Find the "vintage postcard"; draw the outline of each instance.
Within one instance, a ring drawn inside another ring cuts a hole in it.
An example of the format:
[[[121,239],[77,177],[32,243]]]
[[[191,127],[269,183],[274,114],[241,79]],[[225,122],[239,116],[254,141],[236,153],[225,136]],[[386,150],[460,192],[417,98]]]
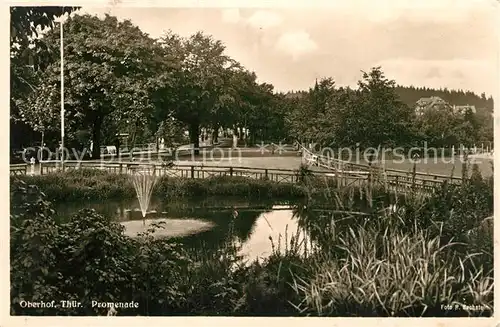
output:
[[[494,326],[494,154],[494,107],[498,100],[498,3],[494,1],[344,1],[324,2],[200,2],[152,3],[144,2],[12,3],[4,8],[10,31],[9,93],[9,187],[4,239],[9,239],[5,273],[6,326],[47,324],[60,325],[90,323],[104,324],[143,323],[148,316],[160,318],[146,323],[171,324],[300,324],[351,325],[356,324]]]

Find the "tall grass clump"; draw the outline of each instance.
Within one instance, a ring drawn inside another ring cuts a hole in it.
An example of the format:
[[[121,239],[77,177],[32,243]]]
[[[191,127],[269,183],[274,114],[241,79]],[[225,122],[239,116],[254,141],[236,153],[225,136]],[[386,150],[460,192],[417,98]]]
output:
[[[339,192],[332,194],[330,202],[345,213],[340,216],[331,213],[313,214],[304,222],[321,247],[321,252],[316,254],[312,266],[312,272],[306,278],[296,277],[291,285],[301,299],[296,305],[301,314],[325,316],[446,316],[450,315],[469,316],[491,316],[493,308],[493,234],[491,220],[487,219],[493,212],[493,188],[492,179],[483,179],[477,170],[461,185],[445,184],[430,197],[410,193],[386,208],[376,204],[372,195],[366,194],[365,198],[372,202],[368,215],[358,212],[353,204],[354,193],[347,190],[347,199]],[[443,305],[451,305],[459,310],[444,310]]]
[[[297,278],[294,283],[294,288],[297,293],[302,295],[302,300],[298,307],[301,311],[320,316],[441,316],[451,314],[471,315],[490,314],[493,306],[493,281],[492,274],[480,267],[473,269],[464,268],[474,253],[464,257],[459,257],[450,250],[455,244],[441,244],[439,237],[431,238],[421,229],[410,235],[394,229],[358,226],[338,238],[335,245],[342,254],[337,256],[334,260],[317,260],[313,274],[307,279]],[[445,304],[457,305],[470,304],[483,306],[483,311],[465,312],[446,312],[441,306]]]

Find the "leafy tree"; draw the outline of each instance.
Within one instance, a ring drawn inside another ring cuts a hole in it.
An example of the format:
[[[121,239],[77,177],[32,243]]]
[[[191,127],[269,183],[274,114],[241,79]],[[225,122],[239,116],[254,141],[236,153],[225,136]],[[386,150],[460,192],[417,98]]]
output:
[[[412,110],[400,100],[394,89],[395,82],[386,78],[379,67],[375,67],[368,73],[363,73],[363,78],[359,81],[357,91],[346,88],[336,89],[333,79],[323,79],[312,88],[307,93],[296,100],[292,100],[294,108],[287,117],[287,121],[294,136],[304,140],[342,147],[354,147],[358,142],[363,148],[383,146],[387,147],[407,145],[413,142]]]
[[[435,109],[426,111],[420,116],[418,118],[416,122],[420,137],[420,140],[427,142],[428,146],[439,147],[444,147],[456,145],[456,132],[455,128],[457,119],[452,110],[445,108],[437,108]]]
[[[252,114],[254,110],[253,105],[250,101],[252,94],[256,85],[255,81],[257,77],[254,73],[249,72],[239,65],[239,63],[234,62],[232,68],[226,71],[221,80],[223,84],[218,99],[215,109],[209,119],[209,121],[204,124],[206,128],[213,130],[213,138],[216,139],[219,127],[233,129],[235,133],[239,134],[241,127],[246,127],[246,122]]]
[[[178,147],[185,142],[185,134],[184,136],[185,127],[183,123],[178,121],[175,118],[171,117],[161,122],[155,136],[158,139],[164,139],[164,145],[172,149],[172,153],[176,153]]]
[[[10,36],[11,40],[11,44],[16,43],[25,47],[27,47],[32,40],[33,36],[38,36],[40,31],[46,28],[52,28],[56,18],[79,9],[79,7],[66,7],[44,6],[33,7],[25,6],[10,7],[11,21],[11,31]]]
[[[362,79],[358,83],[358,90],[356,100],[352,109],[346,112],[346,118],[344,128],[352,130],[356,135],[356,140],[361,143],[361,147],[376,147],[380,146],[389,147],[409,144],[411,140],[410,130],[411,132],[412,110],[400,100],[395,91],[395,81],[386,78],[380,67],[374,67],[369,73],[363,72]]]
[[[489,113],[479,112],[475,114],[475,119],[477,120],[478,126],[478,143],[483,142],[492,142],[493,140],[494,125],[494,121],[491,113]]]
[[[164,102],[169,102],[175,118],[187,124],[189,129],[190,141],[194,146],[195,154],[199,154],[199,133],[203,124],[213,124],[217,120],[213,117],[218,117],[226,104],[227,96],[227,83],[226,74],[233,69],[238,69],[239,64],[225,54],[225,47],[222,42],[214,39],[199,32],[186,39],[169,32],[162,36],[160,40],[169,56],[181,62],[181,69],[176,72],[176,83],[175,96]],[[171,96],[171,92],[166,92],[165,97]]]
[[[468,148],[470,148],[474,146],[478,140],[479,130],[479,125],[477,120],[474,114],[469,107],[462,116],[456,119],[457,122],[455,128],[455,136],[458,143]]]
[[[282,139],[285,134],[284,129],[284,122],[280,104],[280,99],[273,92],[274,88],[271,84],[265,83],[257,83],[257,77],[255,73],[244,71],[238,74],[240,80],[233,81],[233,91],[236,93],[232,96],[237,100],[234,105],[233,115],[233,119],[236,119],[233,126],[239,132],[244,128],[249,130],[251,143],[255,143],[258,137],[261,141],[278,140]]]
[[[340,116],[343,112],[338,103],[337,98],[343,90],[337,90],[335,87],[335,82],[331,77],[323,79],[312,88],[309,93],[309,103],[312,108],[315,119],[310,121],[312,125],[311,136],[317,142],[322,145],[331,145],[338,142],[339,123],[341,120]]]
[[[308,107],[305,105],[306,99],[306,92],[302,93],[288,93],[282,95],[283,101],[282,105],[286,114],[284,119],[290,135],[301,143],[306,143],[306,135],[307,127],[303,124],[305,121],[304,117],[306,117]]]
[[[10,95],[11,99],[10,104],[10,125],[11,147],[19,146],[23,143],[29,142],[28,137],[33,137],[31,128],[20,119],[19,110],[28,97],[36,88],[39,82],[39,76],[38,72],[46,67],[51,58],[48,52],[48,47],[44,40],[39,37],[39,32],[45,29],[49,29],[53,27],[55,19],[61,15],[75,11],[77,7],[23,7],[10,7],[11,26],[10,37]]]
[[[73,139],[75,131],[85,129],[90,131],[93,144],[93,158],[100,158],[100,146],[102,142],[103,130],[116,128],[115,123],[126,120],[135,128],[145,125],[154,108],[151,96],[160,84],[165,85],[169,75],[169,65],[161,47],[129,21],[120,22],[114,17],[107,15],[103,19],[93,16],[86,15],[72,17],[65,25],[66,31],[64,42],[65,58],[65,96],[66,126],[68,138]],[[40,131],[60,128],[59,103],[60,72],[59,62],[48,66],[44,72],[42,82],[30,100],[31,105],[22,107],[23,118],[36,130]],[[54,46],[59,43],[57,33],[48,33],[46,37]]]
[[[309,89],[308,93],[298,97],[292,96],[291,100],[292,111],[290,111],[286,120],[290,126],[292,135],[299,139],[326,144],[332,142],[335,137],[336,123],[339,118],[334,116],[338,114],[336,107],[336,97],[335,82],[330,78],[325,78],[315,83],[314,87]]]

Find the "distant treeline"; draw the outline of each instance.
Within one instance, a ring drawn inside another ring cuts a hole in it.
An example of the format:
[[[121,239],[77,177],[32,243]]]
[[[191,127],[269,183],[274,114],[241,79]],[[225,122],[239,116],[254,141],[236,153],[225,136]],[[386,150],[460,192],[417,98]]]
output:
[[[423,97],[438,96],[447,102],[452,105],[474,105],[479,112],[482,109],[492,112],[494,103],[492,96],[486,97],[485,93],[478,95],[469,91],[441,89],[434,89],[425,87],[403,86],[398,85],[395,88],[396,93],[400,96],[401,100],[409,106],[413,106],[419,99]]]
[[[475,93],[470,91],[442,89],[436,89],[425,87],[418,87],[397,85],[394,89],[404,103],[411,107],[413,107],[420,98],[426,97],[437,96],[441,98],[452,105],[474,105],[479,112],[493,112],[494,102],[492,96],[486,97],[485,93],[478,95]],[[288,97],[299,97],[307,93],[307,91],[293,91],[287,93]]]

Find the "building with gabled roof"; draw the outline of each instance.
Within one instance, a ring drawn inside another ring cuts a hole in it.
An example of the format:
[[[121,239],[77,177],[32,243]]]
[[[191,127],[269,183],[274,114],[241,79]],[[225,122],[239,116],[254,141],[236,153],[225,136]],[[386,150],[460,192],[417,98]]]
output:
[[[441,98],[437,96],[433,96],[425,98],[420,98],[416,103],[415,112],[416,110],[417,115],[419,115],[423,114],[426,110],[435,109],[441,109],[445,108],[447,109],[451,108],[450,104]]]

